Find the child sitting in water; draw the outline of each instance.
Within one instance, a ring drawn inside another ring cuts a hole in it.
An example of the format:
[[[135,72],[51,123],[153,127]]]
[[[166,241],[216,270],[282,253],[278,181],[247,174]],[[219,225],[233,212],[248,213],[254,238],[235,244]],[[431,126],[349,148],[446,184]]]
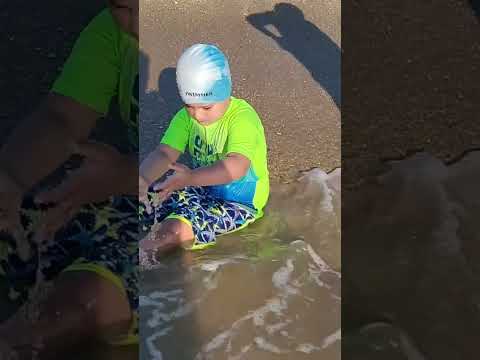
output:
[[[184,51],[177,64],[177,83],[180,95],[185,105],[173,118],[159,145],[141,164],[139,178],[139,196],[145,208],[141,209],[141,220],[148,227],[158,222],[162,223],[157,233],[143,240],[140,245],[142,250],[162,253],[179,245],[193,249],[201,249],[215,243],[217,236],[239,230],[261,217],[269,195],[269,175],[267,165],[267,149],[263,126],[257,113],[246,101],[231,96],[231,77],[228,62],[224,54],[214,45],[196,44]],[[187,150],[192,159],[193,169],[176,162],[179,156]],[[170,168],[175,172],[164,181],[152,187],[152,183],[164,175]],[[154,204],[153,195],[159,196],[162,205]]]

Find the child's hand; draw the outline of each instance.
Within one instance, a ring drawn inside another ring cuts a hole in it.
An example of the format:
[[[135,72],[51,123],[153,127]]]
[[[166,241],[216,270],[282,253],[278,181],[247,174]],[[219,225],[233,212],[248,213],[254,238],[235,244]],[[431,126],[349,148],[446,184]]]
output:
[[[139,192],[138,194],[139,198],[139,202],[141,202],[145,207],[147,214],[151,214],[152,210],[151,205],[148,199],[148,191],[149,185],[148,183],[142,175],[139,175]]]
[[[174,163],[169,166],[169,168],[175,171],[173,175],[169,176],[166,180],[154,186],[154,191],[160,191],[160,197],[162,201],[168,198],[173,191],[179,190],[184,188],[190,185],[192,181],[192,170],[186,166],[178,163]]]
[[[34,241],[42,242],[51,237],[75,215],[84,204],[106,201],[113,195],[117,194],[123,183],[130,182],[129,176],[136,176],[134,170],[130,173],[126,155],[121,154],[114,148],[106,144],[90,142],[85,144],[79,145],[77,153],[85,156],[84,161],[79,169],[72,171],[64,181],[57,188],[40,193],[36,198],[37,203],[55,203],[56,206],[48,210],[35,235]]]

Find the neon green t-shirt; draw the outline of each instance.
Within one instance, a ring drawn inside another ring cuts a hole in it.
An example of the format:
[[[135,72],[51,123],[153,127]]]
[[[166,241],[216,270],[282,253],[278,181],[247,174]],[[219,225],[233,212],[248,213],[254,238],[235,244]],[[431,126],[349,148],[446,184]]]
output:
[[[123,31],[116,22],[107,8],[98,14],[86,27],[81,33],[75,44],[69,57],[64,65],[62,72],[53,85],[52,91],[59,94],[70,97],[104,115],[108,112],[112,99],[117,98],[122,120],[128,125],[130,142],[138,150],[138,110],[139,106],[138,99],[138,41],[130,35]]]
[[[267,163],[267,148],[263,125],[256,111],[244,100],[232,97],[228,108],[223,117],[214,123],[206,126],[200,124],[188,114],[185,108],[181,109],[172,120],[161,142],[183,153],[187,149],[192,158],[194,168],[208,166],[224,158],[230,153],[238,153],[248,158],[251,162],[250,168],[244,177],[228,184],[207,187],[210,194],[218,198],[246,205],[257,210],[257,217],[261,217],[269,196],[269,175]]]

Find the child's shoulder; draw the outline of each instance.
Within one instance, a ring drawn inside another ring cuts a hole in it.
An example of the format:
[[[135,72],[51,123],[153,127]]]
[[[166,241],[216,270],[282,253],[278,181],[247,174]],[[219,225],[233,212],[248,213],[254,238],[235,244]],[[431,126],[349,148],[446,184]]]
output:
[[[260,120],[258,115],[255,109],[254,108],[247,100],[239,98],[231,97],[232,104],[231,105],[232,109],[231,110],[231,115],[233,118],[242,117],[249,117]]]
[[[229,119],[229,131],[248,133],[252,134],[258,131],[263,131],[263,126],[262,121],[260,117],[252,105],[247,101],[243,99],[232,98],[232,110]]]
[[[254,110],[253,107],[246,99],[234,97],[235,96],[231,96],[231,101],[233,106],[240,109],[248,108]]]
[[[109,9],[106,8],[92,18],[88,24],[84,27],[76,41],[74,50],[85,51],[91,56],[98,56],[109,59],[113,56],[117,57],[119,55],[117,50],[123,39],[122,32],[120,28],[114,19]]]
[[[189,116],[188,112],[184,106],[181,107],[181,108],[177,110],[177,111],[174,115],[171,120],[171,122],[179,122],[187,124],[188,123],[189,125],[192,121],[191,117]]]
[[[91,20],[87,25],[84,30],[84,32],[94,32],[102,34],[108,33],[117,35],[121,31],[118,25],[115,21],[109,9],[110,8],[106,8],[101,11],[94,17]]]

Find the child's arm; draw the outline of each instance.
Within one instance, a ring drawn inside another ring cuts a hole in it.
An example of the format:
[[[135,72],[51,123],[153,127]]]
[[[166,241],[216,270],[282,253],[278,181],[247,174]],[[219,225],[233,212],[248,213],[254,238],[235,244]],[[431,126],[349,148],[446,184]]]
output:
[[[218,161],[211,166],[199,168],[192,171],[191,181],[189,185],[194,186],[208,186],[226,184],[239,179],[245,176],[250,166],[250,160],[242,155],[234,153],[230,154],[223,160]]]
[[[37,182],[49,174],[69,157],[74,152],[75,144],[86,140],[96,121],[101,115],[93,110],[69,98],[51,93],[35,112],[15,128],[0,150],[0,230],[11,233],[15,238],[20,249],[20,256],[27,256],[22,228],[20,221],[19,210],[24,194],[30,190]]]
[[[179,157],[181,153],[177,150],[165,144],[161,144],[143,160],[140,166],[139,175],[142,180],[149,186],[151,184],[156,180],[165,174],[169,169],[171,164],[176,162]]]
[[[218,161],[213,165],[192,170],[185,166],[180,164],[173,164],[169,167],[176,172],[163,182],[155,186],[155,190],[162,190],[163,197],[167,197],[172,192],[176,190],[182,189],[188,186],[208,186],[226,184],[241,178],[246,174],[250,166],[250,160],[243,155],[232,153],[227,156],[226,159]]]
[[[7,173],[21,188],[24,193],[40,180],[49,174],[62,163],[69,158],[74,151],[74,144],[86,140],[100,115],[93,110],[69,98],[51,93],[42,105],[25,121],[20,124],[13,132],[0,151],[0,171]]]

